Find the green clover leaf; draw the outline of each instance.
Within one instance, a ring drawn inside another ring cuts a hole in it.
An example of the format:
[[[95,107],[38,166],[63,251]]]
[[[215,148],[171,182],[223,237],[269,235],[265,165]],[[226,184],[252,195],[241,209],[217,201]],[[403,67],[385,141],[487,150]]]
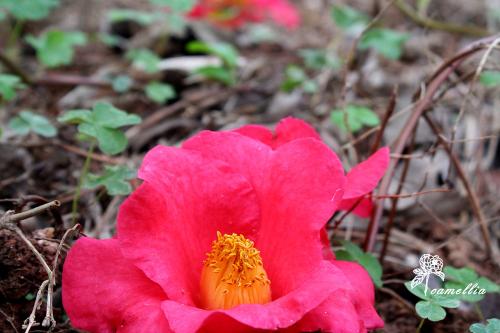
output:
[[[54,137],[57,133],[57,129],[52,125],[48,119],[41,115],[34,113],[30,111],[21,111],[19,115],[11,119],[9,123],[9,127],[15,132],[21,135],[27,135],[30,131],[45,137]]]
[[[133,66],[142,70],[148,73],[156,73],[159,69],[159,64],[161,60],[157,55],[150,50],[146,49],[133,49],[126,53],[126,58],[132,61]]]
[[[132,188],[128,180],[135,178],[135,173],[126,166],[105,166],[104,169],[105,169],[103,173],[99,175],[90,173],[86,177],[82,187],[90,189],[100,186],[104,186],[110,195],[126,195],[132,192]]]
[[[4,100],[9,101],[16,97],[16,91],[25,88],[25,85],[22,83],[20,78],[14,75],[6,74],[0,74],[0,94]]]
[[[114,23],[126,21],[132,21],[138,24],[145,26],[149,25],[161,19],[161,14],[157,13],[153,13],[142,11],[130,9],[112,9],[107,13],[107,17],[110,22]]]
[[[369,17],[363,13],[349,6],[345,5],[334,5],[331,11],[331,15],[336,25],[340,28],[344,30],[348,33],[354,35],[360,34],[370,21]]]
[[[402,54],[404,43],[409,39],[410,34],[398,32],[390,29],[380,28],[373,28],[363,34],[359,43],[359,49],[364,50],[371,48],[373,49],[387,58],[392,60],[396,60],[400,58]]]
[[[59,0],[2,0],[0,3],[0,9],[4,9],[17,19],[20,20],[40,20],[48,16],[51,10],[59,5]]]
[[[343,131],[347,132],[348,128],[351,132],[355,133],[363,128],[363,126],[372,127],[380,125],[380,120],[377,114],[370,109],[366,107],[354,105],[349,105],[344,109],[347,114],[347,119],[348,127],[346,125],[345,120],[345,116],[344,112],[340,109],[336,109],[331,112],[331,119],[333,123]]]
[[[239,57],[238,51],[230,44],[226,43],[206,43],[198,41],[191,41],[187,46],[187,51],[191,53],[201,53],[213,55],[217,57],[227,66],[232,68],[237,66],[237,62]]]
[[[67,65],[71,63],[74,55],[74,48],[77,46],[84,45],[87,41],[86,35],[81,32],[67,32],[56,30],[50,30],[37,37],[35,37],[30,35],[26,37],[27,42],[31,44],[35,49],[37,53],[37,57],[42,64],[50,68],[63,65]]]
[[[500,332],[500,319],[494,318],[487,320],[487,325],[486,325],[479,323],[472,324],[469,329],[471,333],[496,333]]]
[[[58,120],[63,123],[78,124],[78,131],[88,137],[96,139],[100,148],[104,153],[112,155],[120,153],[126,148],[128,141],[124,133],[119,128],[125,126],[134,125],[141,122],[141,118],[136,115],[127,113],[106,102],[99,102],[94,105],[93,110],[72,110],[59,117]]]
[[[455,268],[450,266],[446,266],[443,271],[446,275],[447,282],[445,284],[445,288],[459,290],[457,289],[465,290],[469,285],[469,290],[473,286],[477,284],[476,289],[485,289],[486,292],[495,293],[500,292],[500,286],[485,277],[479,277],[477,273],[472,269],[467,267],[461,268]],[[457,295],[461,300],[469,302],[476,302],[481,300],[484,298],[484,294],[462,293],[463,294]]]
[[[159,104],[163,104],[167,101],[176,97],[176,93],[174,89],[171,85],[162,83],[160,82],[154,81],[149,83],[145,88],[145,92],[148,98],[155,102]]]
[[[485,71],[480,74],[480,83],[487,87],[492,87],[499,86],[500,84],[500,71]]]
[[[121,93],[127,92],[131,87],[133,83],[133,81],[129,76],[125,75],[119,75],[114,78],[111,80],[113,90],[116,92]]]

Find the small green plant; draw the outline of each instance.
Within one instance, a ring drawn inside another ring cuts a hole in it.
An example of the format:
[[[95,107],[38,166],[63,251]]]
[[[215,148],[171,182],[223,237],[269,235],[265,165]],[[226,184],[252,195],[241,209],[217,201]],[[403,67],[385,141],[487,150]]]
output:
[[[400,58],[402,54],[405,42],[409,39],[410,35],[406,33],[402,33],[391,29],[374,27],[366,31],[365,30],[370,22],[370,18],[365,14],[349,6],[334,5],[332,8],[332,17],[336,25],[350,35],[361,36],[358,46],[360,50],[372,49],[389,59],[396,60]]]
[[[196,0],[150,0],[150,4],[151,3],[158,6],[164,6],[168,7],[171,11],[177,12],[184,13],[190,10],[196,4]]]
[[[489,71],[485,71],[480,74],[480,83],[487,87],[492,87],[499,86],[500,84],[500,71],[495,71],[491,70]]]
[[[94,105],[93,110],[72,110],[67,112],[58,118],[60,122],[78,125],[78,130],[82,138],[87,140],[96,141],[101,151],[107,154],[114,155],[122,152],[127,146],[128,142],[126,136],[120,129],[122,127],[137,124],[141,122],[141,118],[136,115],[127,113],[114,107],[113,105],[103,102],[99,102]]]
[[[359,43],[359,49],[364,50],[371,48],[373,49],[387,58],[393,60],[399,59],[402,55],[404,43],[409,39],[410,35],[406,33],[402,33],[394,30],[382,28],[373,28],[364,33]]]
[[[370,127],[378,126],[380,122],[379,116],[370,109],[366,107],[355,105],[349,105],[342,109],[334,109],[331,113],[331,119],[334,124],[340,129],[345,132],[349,130],[354,133],[360,130],[365,126]],[[346,124],[346,118],[347,120],[347,127]]]
[[[52,125],[48,119],[41,115],[34,113],[30,111],[22,111],[15,117],[11,119],[9,123],[9,127],[16,133],[20,135],[27,135],[30,131],[45,137],[54,137],[57,133],[57,129]]]
[[[417,313],[422,319],[417,332],[419,332],[425,319],[432,321],[440,321],[446,317],[446,312],[444,308],[454,308],[458,307],[461,301],[472,302],[477,302],[484,298],[484,293],[500,292],[500,286],[485,277],[479,277],[477,273],[470,268],[457,268],[446,266],[441,274],[440,268],[432,271],[428,274],[437,274],[440,278],[445,279],[444,288],[435,288],[428,292],[424,286],[422,277],[417,281],[417,278],[425,276],[420,268],[416,270],[417,277],[411,282],[405,283],[406,288],[412,293],[421,299],[416,305],[416,309]],[[475,306],[479,316],[482,318],[482,314],[479,307]],[[479,332],[484,332],[480,330],[480,324],[475,324]]]
[[[111,80],[113,90],[116,92],[121,93],[128,92],[131,87],[133,83],[133,81],[129,76],[125,75],[118,75]]]
[[[74,47],[86,44],[87,39],[85,34],[77,31],[73,32],[66,32],[58,30],[50,30],[37,37],[32,36],[30,35],[26,37],[27,42],[31,44],[35,49],[37,53],[37,57],[44,66],[51,68],[69,64],[72,62],[74,54]]]
[[[296,89],[299,88],[308,93],[313,93],[317,91],[317,83],[309,78],[305,72],[302,68],[296,65],[288,65],[285,74],[285,78],[281,86],[281,90],[285,92],[291,92]]]
[[[68,111],[57,119],[62,123],[77,124],[80,138],[91,142],[78,182],[72,204],[72,219],[74,224],[76,221],[76,215],[82,186],[86,183],[89,187],[98,183],[104,185],[108,190],[117,191],[124,190],[123,184],[118,184],[121,178],[124,182],[129,175],[122,170],[117,170],[111,167],[105,170],[104,174],[100,176],[97,175],[87,176],[90,165],[91,158],[96,144],[104,153],[112,155],[120,153],[127,147],[128,141],[125,135],[120,129],[121,127],[138,124],[142,121],[138,115],[131,114],[116,108],[109,103],[103,102],[97,102],[91,110],[82,109]]]
[[[174,89],[171,85],[155,81],[151,81],[153,82],[148,83],[145,88],[145,92],[148,98],[155,102],[159,104],[163,104],[167,101],[176,97],[176,93]]]
[[[153,13],[149,12],[130,9],[113,9],[107,12],[107,18],[110,22],[115,23],[125,21],[132,21],[144,26],[150,25],[156,21],[160,20],[163,16],[159,13]]]
[[[361,33],[369,23],[370,19],[367,15],[349,6],[345,5],[334,5],[331,11],[331,15],[336,25],[348,33],[353,35],[357,35]]]
[[[48,16],[51,10],[52,10],[59,5],[59,0],[0,0],[0,10],[4,10],[18,20],[22,21],[31,20],[39,20],[44,18]]]
[[[0,100],[10,101],[10,100],[14,99],[16,95],[16,91],[25,88],[25,86],[19,77],[14,75],[0,73],[0,94],[2,98]]]
[[[88,189],[92,189],[101,186],[105,187],[109,195],[126,195],[132,192],[132,188],[128,180],[135,178],[135,172],[131,170],[126,166],[104,166],[104,171],[101,175],[90,173],[86,176],[83,183],[83,187]]]
[[[475,323],[470,326],[469,331],[472,333],[499,333],[500,331],[500,319],[494,318],[487,320],[487,324],[486,325],[479,323]]]
[[[196,0],[149,0],[154,5],[160,7],[167,7],[169,10],[162,10],[164,13],[164,20],[172,32],[176,32],[181,33],[185,30],[186,26],[185,14],[191,10],[196,3]]]
[[[422,319],[423,324],[423,320],[427,319],[431,321],[440,321],[446,317],[446,312],[444,308],[455,308],[459,306],[460,302],[455,298],[449,295],[437,295],[433,293],[425,293],[423,284],[421,284],[414,287],[411,286],[411,282],[406,282],[405,286],[410,292],[422,300],[417,302],[415,307],[417,313]]]
[[[331,69],[339,69],[341,65],[341,62],[339,58],[323,49],[303,49],[299,51],[299,55],[303,58],[305,66],[309,68],[314,70]]]
[[[343,248],[339,250],[335,251],[335,255],[338,260],[342,260],[358,262],[361,265],[366,269],[372,279],[374,283],[378,288],[382,287],[383,283],[381,279],[382,275],[382,267],[379,261],[372,254],[363,252],[361,248],[355,244],[351,242],[347,241],[341,241]]]
[[[207,78],[221,82],[227,85],[233,85],[236,83],[237,69],[237,64],[239,56],[238,52],[232,45],[225,43],[206,43],[198,41],[192,41],[187,46],[187,51],[191,53],[200,53],[209,54],[218,57],[222,63],[220,66],[205,66],[197,69],[196,73]]]
[[[133,49],[126,53],[126,58],[132,61],[133,66],[144,71],[148,73],[156,73],[159,69],[159,64],[161,60],[155,53],[148,49]]]

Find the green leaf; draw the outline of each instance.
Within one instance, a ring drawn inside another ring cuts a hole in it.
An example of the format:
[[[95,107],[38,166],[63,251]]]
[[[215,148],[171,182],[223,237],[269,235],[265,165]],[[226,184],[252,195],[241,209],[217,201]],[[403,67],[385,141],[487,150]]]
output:
[[[476,323],[470,326],[469,331],[473,333],[499,333],[500,331],[500,319],[494,318],[487,320],[487,325],[482,324],[480,323]]]
[[[411,281],[410,283],[409,281],[404,284],[408,291],[409,291],[416,296],[421,299],[426,300],[431,300],[431,293],[428,292],[426,296],[424,289],[424,288],[425,287],[420,284],[413,288],[411,286]]]
[[[85,44],[87,40],[86,35],[81,32],[67,32],[56,30],[51,30],[44,33],[37,38],[30,35],[26,37],[27,42],[31,44],[36,49],[37,57],[42,64],[50,68],[63,65],[67,65],[71,63],[74,55],[74,47]]]
[[[109,155],[114,155],[120,153],[126,149],[128,141],[124,133],[120,130],[103,127],[95,126],[95,138],[97,139],[100,150]]]
[[[103,33],[99,33],[101,34],[98,34],[98,38],[100,41],[108,46],[113,47],[119,47],[123,45],[127,41],[123,37],[115,35]]]
[[[419,316],[425,319],[427,319],[431,321],[439,321],[445,318],[446,316],[446,311],[440,306],[430,301],[419,301],[416,305],[416,311]]]
[[[4,9],[17,19],[20,20],[39,20],[44,18],[48,16],[51,10],[59,5],[59,0],[0,0],[0,9]]]
[[[299,55],[303,58],[305,65],[309,68],[317,70],[320,70],[325,68],[336,69],[340,68],[341,64],[340,60],[335,56],[322,49],[303,49],[299,51]]]
[[[349,6],[345,5],[334,5],[332,8],[331,15],[336,25],[347,32],[353,34],[360,34],[370,21],[369,17],[361,12]]]
[[[109,195],[126,195],[131,192],[132,188],[128,180],[135,178],[135,173],[131,170],[125,166],[105,166],[104,174],[99,175],[90,173],[87,176],[83,184],[84,188],[88,188],[91,189],[101,185],[105,187]]]
[[[30,124],[19,116],[16,116],[10,120],[8,126],[16,133],[20,135],[25,135],[29,133],[30,131]]]
[[[318,85],[315,81],[311,80],[307,80],[302,83],[302,88],[304,92],[312,94],[318,91]]]
[[[234,71],[228,69],[223,67],[215,66],[207,66],[199,68],[194,72],[208,79],[221,82],[228,86],[234,85],[236,82]]]
[[[369,274],[372,279],[374,283],[377,287],[382,287],[383,284],[381,279],[382,275],[382,267],[379,261],[372,254],[363,252],[358,246],[351,242],[346,241],[342,241],[343,249],[335,252],[337,259],[342,260],[353,261],[357,262],[365,268]]]
[[[477,273],[472,269],[467,267],[461,268],[455,268],[447,265],[443,270],[448,281],[445,284],[445,288],[458,290],[459,289],[465,290],[467,287],[470,291],[474,285],[478,285],[474,290],[483,288],[487,292],[500,292],[500,286],[485,277],[479,277]],[[463,301],[472,302],[476,302],[481,300],[484,298],[484,294],[472,293],[467,292],[456,296]]]
[[[137,124],[141,122],[141,118],[136,115],[127,113],[106,102],[97,102],[94,106],[92,110],[74,110],[67,112],[64,116],[59,117],[59,121],[69,123],[78,124],[78,131],[85,138],[91,137],[97,140],[99,148],[105,153],[113,155],[122,152],[127,146],[128,142],[126,137],[123,132],[119,130],[120,127]]]
[[[59,122],[73,124],[78,124],[82,123],[87,122],[87,123],[92,121],[92,112],[88,110],[71,110],[62,115],[57,118]]]
[[[177,12],[169,12],[164,14],[164,19],[167,23],[168,27],[172,33],[183,34],[187,28],[187,24],[186,17],[184,14]]]
[[[191,41],[187,46],[187,51],[191,53],[201,53],[210,54],[216,56],[221,59],[226,66],[231,67],[236,67],[239,55],[237,50],[230,44],[226,43],[206,43],[198,41]]]
[[[10,121],[9,126],[17,133],[23,135],[27,134],[31,131],[45,137],[52,137],[56,135],[57,131],[55,127],[50,123],[48,119],[43,116],[34,113],[30,111],[22,111],[19,115],[14,118]]]
[[[500,71],[485,71],[480,74],[480,83],[487,87],[494,87],[500,85]]]
[[[129,114],[126,112],[115,107],[111,104],[106,102],[97,102],[94,106],[92,114],[92,122],[100,126],[109,128],[114,129],[125,126],[138,124],[141,122],[141,118],[134,114]]]
[[[390,29],[378,28],[373,28],[363,34],[359,43],[359,49],[364,50],[371,48],[378,52],[389,59],[395,60],[400,59],[404,44],[409,38],[410,34],[398,32]]]
[[[6,74],[0,74],[0,94],[4,100],[9,101],[13,99],[16,95],[16,90],[19,90],[25,88],[25,86],[22,82],[20,78],[14,75]]]
[[[151,3],[155,5],[162,6],[166,6],[170,8],[172,10],[176,12],[186,12],[191,10],[195,4],[197,0],[150,0]]]
[[[285,74],[285,78],[280,88],[285,92],[290,92],[299,87],[303,85],[303,84],[308,78],[306,74],[302,68],[298,66],[294,65],[289,65],[286,69]]]
[[[133,83],[132,79],[129,76],[125,75],[119,75],[112,79],[112,87],[115,92],[122,93],[126,92],[129,90]]]
[[[332,122],[344,132],[349,128],[353,133],[358,131],[364,127],[362,126],[373,127],[379,125],[380,121],[378,115],[368,108],[361,106],[353,105],[349,105],[344,109],[347,114],[347,120],[348,128],[347,128],[345,120],[345,113],[341,109],[337,109],[333,110],[331,114],[331,118]]]
[[[136,67],[148,73],[156,73],[159,69],[159,64],[161,60],[157,55],[150,50],[146,49],[133,49],[126,53],[126,58],[132,61],[134,67]]]
[[[148,98],[157,103],[162,104],[171,99],[175,98],[176,94],[174,89],[171,85],[162,83],[156,81],[152,81],[145,87],[145,91]]]
[[[144,26],[149,25],[158,20],[162,18],[160,13],[151,13],[149,12],[130,9],[112,9],[107,13],[107,17],[109,21],[113,23],[127,21],[132,21]]]

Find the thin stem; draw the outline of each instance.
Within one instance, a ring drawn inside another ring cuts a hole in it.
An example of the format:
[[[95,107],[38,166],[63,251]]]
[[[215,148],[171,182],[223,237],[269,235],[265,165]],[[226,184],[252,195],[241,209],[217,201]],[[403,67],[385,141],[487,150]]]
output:
[[[16,75],[20,77],[24,84],[31,85],[33,82],[29,75],[22,70],[20,66],[19,66],[15,63],[1,50],[0,51],[0,63],[1,63],[9,70]]]
[[[406,4],[404,0],[396,0],[395,4],[402,13],[403,13],[416,23],[422,26],[432,29],[446,31],[451,33],[462,34],[479,37],[484,37],[489,35],[488,31],[482,28],[470,25],[457,25],[445,22],[442,22],[435,20],[422,16],[410,6]]]
[[[421,329],[425,321],[425,320],[426,319],[422,318],[416,330],[416,333],[420,333],[421,331]]]
[[[82,170],[73,199],[72,204],[72,224],[74,225],[76,222],[76,216],[78,208],[78,202],[80,198],[82,185],[85,178],[88,172],[89,166],[90,168],[90,163],[92,159],[92,155],[95,147],[95,142],[92,142],[87,153],[87,156],[84,162],[84,164]]]
[[[478,315],[481,322],[483,322],[485,319],[482,311],[478,303],[474,303],[474,307],[476,312]]]
[[[16,22],[9,36],[5,49],[8,50],[16,44],[20,36],[23,26],[24,22],[21,20],[16,20]]]

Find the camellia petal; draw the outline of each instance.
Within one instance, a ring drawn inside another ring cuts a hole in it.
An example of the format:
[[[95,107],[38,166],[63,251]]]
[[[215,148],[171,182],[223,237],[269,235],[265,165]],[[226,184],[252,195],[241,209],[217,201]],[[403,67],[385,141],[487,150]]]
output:
[[[260,214],[256,196],[249,182],[242,176],[235,173],[223,162],[204,158],[198,152],[167,147],[158,146],[147,154],[138,175],[146,182],[128,198],[121,208],[118,217],[118,237],[125,256],[130,259],[152,279],[163,287],[170,299],[190,304],[197,302],[200,275],[204,259],[218,231],[225,233],[241,233],[250,238],[254,238],[259,226]]]
[[[161,302],[166,299],[166,295],[160,287],[145,276],[143,272],[138,269],[121,255],[117,239],[97,241],[89,238],[82,238],[74,244],[65,261],[63,270],[62,291],[64,307],[74,326],[93,333],[130,333],[171,332],[167,321],[160,308]]]
[[[317,264],[322,258],[321,252],[322,244],[318,238],[319,232],[334,212],[342,195],[344,180],[342,165],[336,156],[328,147],[318,140],[310,138],[295,140],[281,146],[274,151],[264,144],[235,133],[225,132],[204,132],[185,142],[184,148],[200,151],[209,158],[217,158],[229,164],[236,170],[247,177],[254,188],[260,201],[262,220],[256,243],[261,252],[269,277],[273,283],[273,297],[279,297],[296,287],[295,283],[303,281],[308,275],[308,268]],[[294,260],[283,260],[288,257]]]
[[[369,199],[365,197],[356,197],[358,198],[344,199],[339,203],[339,210],[350,211],[354,206],[356,207],[351,211],[356,215],[363,218],[368,218],[371,216],[373,209],[373,202]]]
[[[276,127],[275,133],[262,126],[254,125],[250,125],[244,126],[234,131],[236,132],[262,142],[271,147],[276,148],[291,141],[303,138],[312,138],[321,140],[319,135],[312,126],[311,126],[304,121],[296,118],[288,117],[280,121]]]
[[[388,147],[381,148],[372,155],[366,160],[353,167],[347,174],[347,184],[343,199],[345,200],[359,197],[367,194],[374,190],[378,183],[385,173],[389,164],[390,157]]]
[[[263,305],[257,304],[246,304],[227,310],[219,310],[209,311],[184,305],[177,302],[167,301],[161,305],[173,330],[178,333],[203,332],[231,333],[248,332],[263,330],[275,330],[292,326],[300,320],[307,313],[317,307],[336,291],[340,290],[349,283],[339,269],[326,263],[322,263],[314,271],[310,271],[310,279],[290,293],[272,302]],[[336,317],[338,321],[343,321],[340,317]],[[331,281],[336,281],[335,285]],[[346,301],[350,300],[346,296]],[[292,331],[299,332],[297,329]]]

